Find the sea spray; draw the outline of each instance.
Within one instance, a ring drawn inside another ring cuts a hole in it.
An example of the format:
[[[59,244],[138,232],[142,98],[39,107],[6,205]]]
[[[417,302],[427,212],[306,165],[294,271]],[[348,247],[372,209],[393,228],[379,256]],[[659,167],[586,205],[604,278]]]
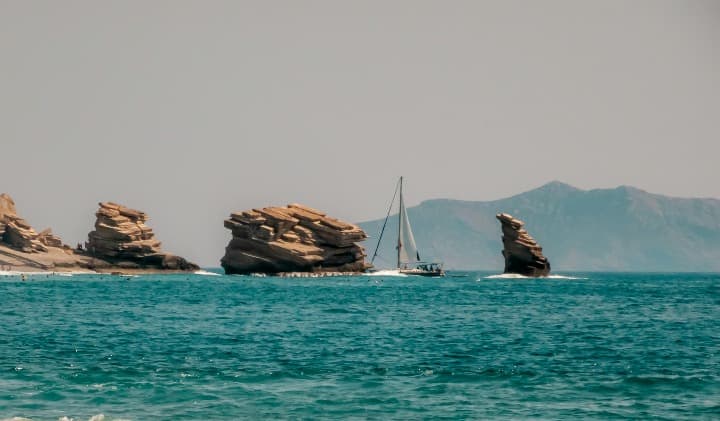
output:
[[[559,279],[574,280],[578,280],[589,279],[584,277],[579,277],[564,275],[559,275],[555,274],[541,277],[537,277],[527,276],[519,274],[510,273],[490,275],[480,278],[481,279]]]

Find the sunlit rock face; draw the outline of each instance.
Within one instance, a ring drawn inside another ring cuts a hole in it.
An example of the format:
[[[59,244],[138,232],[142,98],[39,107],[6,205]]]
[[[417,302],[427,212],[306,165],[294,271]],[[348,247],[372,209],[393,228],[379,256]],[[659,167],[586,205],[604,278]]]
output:
[[[496,217],[501,223],[503,247],[502,255],[505,257],[505,264],[504,273],[511,273],[534,277],[538,277],[547,276],[550,272],[550,263],[546,257],[542,254],[542,249],[535,240],[524,228],[524,222],[505,213],[496,214]]]
[[[368,268],[365,259],[366,255],[363,247],[357,244],[367,238],[366,233],[358,226],[329,217],[323,212],[298,204],[292,204],[285,207],[270,207],[232,213],[229,219],[225,220],[224,226],[232,231],[232,238],[221,261],[226,273],[231,274],[300,272],[362,272]]]
[[[197,270],[198,266],[181,257],[161,251],[161,242],[157,240],[151,228],[146,225],[148,218],[146,213],[111,202],[104,202],[99,204],[99,208],[96,214],[95,230],[88,234],[87,253],[92,257],[106,261],[121,268],[132,269],[142,269],[146,268],[180,270]]]
[[[47,246],[62,247],[61,241],[48,229],[39,234],[34,230],[31,225],[17,214],[14,201],[9,195],[4,193],[0,195],[0,242],[10,247],[26,253],[31,253],[48,252]]]

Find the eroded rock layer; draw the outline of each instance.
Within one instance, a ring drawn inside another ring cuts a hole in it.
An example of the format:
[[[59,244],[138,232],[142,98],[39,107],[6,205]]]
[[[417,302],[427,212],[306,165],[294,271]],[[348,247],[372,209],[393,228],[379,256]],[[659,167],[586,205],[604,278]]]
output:
[[[47,246],[62,247],[62,242],[48,229],[39,234],[22,218],[18,216],[15,207],[15,203],[9,195],[4,193],[0,195],[0,242],[20,251],[27,253],[47,252]],[[60,244],[55,246],[56,242]]]
[[[270,207],[234,213],[224,222],[224,226],[232,231],[233,238],[229,243],[221,263],[227,274],[302,272],[363,272],[368,266],[365,261],[366,254],[363,248],[357,244],[367,238],[365,232],[357,226],[332,218],[317,210],[297,204],[292,204],[285,207]]]
[[[503,235],[502,239],[503,243],[503,250],[502,254],[505,259],[505,264],[504,273],[511,273],[534,277],[538,277],[547,276],[550,272],[550,263],[546,257],[542,254],[542,247],[540,247],[534,238],[530,236],[524,228],[524,222],[505,213],[500,213],[495,216],[500,222]]]
[[[161,250],[161,243],[156,239],[152,229],[145,224],[148,219],[147,215],[143,212],[110,202],[99,203],[100,207],[96,213],[95,230],[88,234],[87,253],[92,257],[106,261],[125,269],[142,269],[146,268],[178,270],[197,270],[198,266],[181,257],[166,253]]]

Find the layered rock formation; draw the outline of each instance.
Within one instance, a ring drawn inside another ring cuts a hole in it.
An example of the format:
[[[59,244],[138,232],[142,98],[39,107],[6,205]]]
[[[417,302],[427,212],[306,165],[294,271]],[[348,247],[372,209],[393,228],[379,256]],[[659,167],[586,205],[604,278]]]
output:
[[[17,213],[14,202],[8,194],[0,194],[0,266],[5,270],[43,271],[59,269],[63,270],[81,267],[82,259],[74,254],[72,250],[48,229],[38,233],[22,218]]]
[[[22,218],[18,216],[15,207],[15,203],[9,195],[4,193],[0,195],[0,241],[9,246],[20,251],[27,253],[48,252],[47,246],[61,247],[62,243],[57,237],[53,236],[50,230],[48,229],[39,234]]]
[[[145,213],[111,203],[101,203],[97,215],[95,231],[91,232],[84,251],[79,244],[77,250],[65,245],[49,228],[38,233],[23,219],[17,215],[14,201],[6,194],[0,194],[0,268],[5,270],[38,271],[60,270],[71,271],[92,269],[102,272],[113,272],[179,270],[197,270],[198,266],[180,257],[160,251],[160,242],[156,240],[152,231],[144,222],[148,219]]]
[[[270,207],[234,213],[224,222],[224,226],[232,231],[233,238],[229,243],[221,263],[227,274],[302,272],[361,272],[367,269],[364,249],[357,244],[368,237],[363,230],[355,225],[332,218],[317,210],[297,204],[292,204],[285,207]]]
[[[99,203],[99,208],[96,214],[95,230],[89,233],[86,248],[86,253],[94,258],[103,260],[123,269],[148,269],[195,270],[199,267],[183,258],[161,251],[161,243],[156,239],[152,230],[145,223],[148,219],[147,215],[143,212],[110,202]],[[104,263],[96,263],[99,267],[103,267]]]
[[[505,259],[505,266],[504,273],[511,273],[534,277],[538,277],[547,276],[550,272],[550,263],[546,257],[542,254],[542,249],[535,240],[523,227],[524,222],[505,213],[496,214],[496,218],[500,221],[503,235],[503,250],[502,254]]]
[[[14,201],[8,194],[2,193],[0,196],[0,225],[4,219],[4,216],[9,214],[11,215],[15,215],[17,214]]]

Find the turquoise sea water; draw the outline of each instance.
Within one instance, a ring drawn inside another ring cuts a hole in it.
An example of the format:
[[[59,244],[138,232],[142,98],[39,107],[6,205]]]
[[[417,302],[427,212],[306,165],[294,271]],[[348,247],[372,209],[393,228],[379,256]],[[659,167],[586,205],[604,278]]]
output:
[[[92,275],[60,276],[0,277],[0,419],[23,417],[34,420],[87,419],[177,420],[285,418],[298,419],[519,419],[720,419],[720,274],[572,274],[580,279],[486,279],[487,273],[464,273],[442,279],[371,277],[278,279],[233,276],[161,275],[128,278]]]

